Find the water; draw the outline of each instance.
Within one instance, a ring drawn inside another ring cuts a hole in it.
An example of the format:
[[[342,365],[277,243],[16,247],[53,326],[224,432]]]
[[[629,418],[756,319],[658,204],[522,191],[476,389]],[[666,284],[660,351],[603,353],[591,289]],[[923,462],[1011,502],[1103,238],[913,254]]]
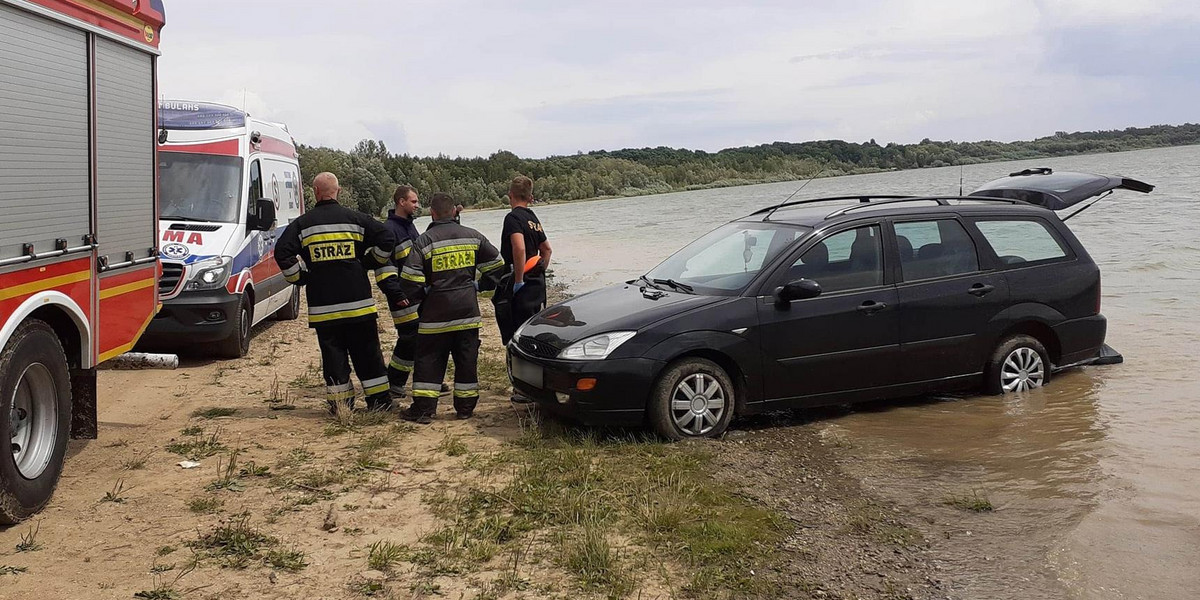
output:
[[[1200,234],[1200,146],[1099,155],[975,165],[962,170],[964,192],[1012,171],[1039,166],[1131,176],[1158,186],[1150,196],[1122,191],[1069,222],[1103,272],[1103,311],[1109,320],[1108,343],[1125,355],[1125,364],[1065,373],[1046,388],[1018,397],[979,397],[956,401],[891,404],[830,419],[822,426],[847,439],[873,464],[888,463],[889,468],[863,471],[868,483],[919,512],[937,504],[940,497],[972,490],[985,494],[997,507],[995,514],[962,516],[961,521],[942,525],[948,577],[967,598],[1190,598],[1200,596],[1200,386],[1195,358],[1200,352]],[[720,224],[787,197],[800,183],[792,182],[540,207],[536,209],[553,243],[555,276],[578,293],[638,276],[687,243]],[[952,167],[821,179],[810,182],[798,198],[864,193],[957,193],[961,169]],[[464,215],[464,223],[498,237],[503,211]]]

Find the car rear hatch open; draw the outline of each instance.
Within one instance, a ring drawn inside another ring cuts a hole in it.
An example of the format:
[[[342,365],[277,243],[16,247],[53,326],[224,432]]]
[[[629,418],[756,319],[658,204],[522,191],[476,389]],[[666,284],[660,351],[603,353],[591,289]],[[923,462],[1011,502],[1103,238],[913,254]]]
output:
[[[1129,178],[1077,172],[1055,172],[1049,168],[1035,168],[1013,173],[1007,177],[988,182],[969,195],[974,196],[997,197],[1024,201],[1057,211],[1073,206],[1083,201],[1117,189],[1122,189],[1148,193],[1154,189],[1153,185]]]

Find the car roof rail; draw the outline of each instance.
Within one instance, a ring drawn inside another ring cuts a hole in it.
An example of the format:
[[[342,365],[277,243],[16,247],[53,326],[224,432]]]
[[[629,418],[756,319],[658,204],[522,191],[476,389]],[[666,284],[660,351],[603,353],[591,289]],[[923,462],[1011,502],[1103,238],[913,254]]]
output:
[[[813,198],[789,201],[763,208],[753,212],[750,216],[766,213],[770,214],[779,209],[793,206],[823,202],[836,201],[857,200],[861,203],[868,203],[878,199],[899,199],[911,197],[906,195],[865,194],[855,195]]]
[[[921,201],[934,201],[940,206],[948,206],[950,200],[962,202],[996,202],[1010,204],[1023,204],[1033,206],[1037,206],[1025,201],[1007,198],[980,196],[911,196],[891,197],[876,201],[865,202],[861,204],[841,208],[832,212],[825,216],[826,220],[866,207]]]

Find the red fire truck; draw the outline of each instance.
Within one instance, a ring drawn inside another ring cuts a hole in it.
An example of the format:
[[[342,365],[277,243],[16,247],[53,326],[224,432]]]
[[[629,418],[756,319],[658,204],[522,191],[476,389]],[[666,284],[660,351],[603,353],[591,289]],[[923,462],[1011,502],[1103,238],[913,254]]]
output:
[[[47,505],[62,470],[68,437],[96,437],[96,365],[131,349],[157,310],[157,281],[156,70],[159,34],[165,21],[161,0],[0,0],[0,442],[9,441],[11,452],[0,451],[0,524],[16,523]]]

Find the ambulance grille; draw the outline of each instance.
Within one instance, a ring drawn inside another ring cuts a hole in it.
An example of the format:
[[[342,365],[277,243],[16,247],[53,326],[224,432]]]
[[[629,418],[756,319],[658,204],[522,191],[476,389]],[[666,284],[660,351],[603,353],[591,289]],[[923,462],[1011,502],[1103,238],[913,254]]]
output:
[[[162,275],[159,285],[159,293],[160,297],[168,297],[172,295],[180,285],[184,268],[182,264],[176,263],[162,262]]]

